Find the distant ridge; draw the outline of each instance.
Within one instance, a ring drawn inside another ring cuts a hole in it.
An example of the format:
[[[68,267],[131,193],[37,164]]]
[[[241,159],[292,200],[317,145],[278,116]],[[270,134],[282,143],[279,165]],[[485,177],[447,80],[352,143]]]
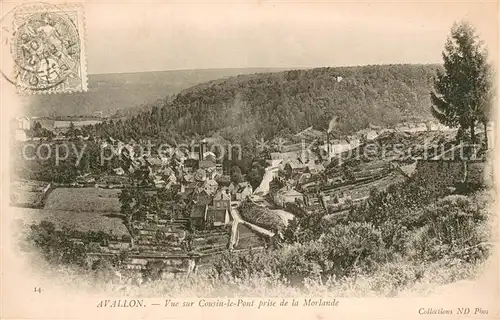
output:
[[[158,100],[177,93],[192,86],[212,80],[234,76],[241,74],[273,72],[284,70],[279,68],[228,68],[226,69],[175,70],[157,71],[97,74],[89,74],[89,91],[82,93],[47,95],[34,95],[25,99],[25,114],[31,116],[48,116],[52,117],[65,116],[91,115],[102,110],[104,115],[112,115],[123,110],[153,104]]]

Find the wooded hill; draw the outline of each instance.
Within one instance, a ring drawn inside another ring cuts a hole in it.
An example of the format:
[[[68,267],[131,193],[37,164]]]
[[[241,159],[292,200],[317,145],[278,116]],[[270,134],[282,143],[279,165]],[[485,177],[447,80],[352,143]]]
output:
[[[432,88],[432,80],[439,65],[379,65],[355,67],[323,68],[243,75],[204,83],[185,90],[171,98],[166,100],[135,116],[103,125],[98,129],[99,133],[108,133],[122,139],[148,137],[156,138],[171,137],[209,136],[217,134],[231,141],[252,141],[261,137],[267,139],[280,135],[295,133],[311,125],[321,129],[326,128],[332,116],[340,116],[341,130],[346,133],[367,127],[370,123],[376,125],[391,125],[402,121],[418,119],[423,120],[431,118],[430,107],[430,92]]]
[[[277,72],[285,69],[267,68],[230,68],[226,69],[205,69],[157,71],[131,73],[99,74],[89,74],[88,79],[88,92],[64,93],[53,95],[34,95],[23,97],[25,115],[34,116],[59,117],[64,116],[89,116],[96,112],[102,112],[106,117],[114,114],[125,115],[135,114],[145,110],[157,100],[165,100],[165,97],[177,94],[183,90],[198,84],[216,79],[225,78],[242,74],[253,74],[259,72]]]

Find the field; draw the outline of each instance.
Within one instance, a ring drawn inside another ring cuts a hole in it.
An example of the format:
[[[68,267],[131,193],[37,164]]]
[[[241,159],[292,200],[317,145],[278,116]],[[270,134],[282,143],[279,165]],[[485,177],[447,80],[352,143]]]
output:
[[[115,189],[83,188],[57,188],[51,192],[46,201],[44,209],[49,210],[75,211],[96,212],[104,212],[111,213],[120,211],[120,206],[118,198],[120,191]]]
[[[47,198],[46,203],[43,209],[11,208],[16,217],[27,223],[39,222],[43,220],[51,221],[58,227],[66,227],[82,231],[103,231],[109,233],[111,229],[115,235],[129,235],[119,215],[120,207],[118,198],[119,190],[91,188],[56,188],[51,192]]]
[[[248,227],[240,223],[238,226],[238,243],[235,248],[236,249],[246,249],[256,247],[260,247],[264,245],[264,240],[260,237]]]
[[[11,207],[10,210],[13,216],[28,224],[41,222],[43,220],[50,221],[60,228],[65,227],[81,231],[101,231],[114,234],[119,236],[128,235],[127,229],[119,217],[109,217],[103,212],[96,212],[82,211],[82,212],[58,210],[19,208],[15,208]]]
[[[201,253],[208,253],[220,251],[225,250],[228,246],[230,236],[229,231],[225,230],[220,232],[208,232],[195,235],[192,242],[192,250]]]
[[[323,192],[327,195],[333,195],[343,193],[351,195],[352,199],[363,199],[369,196],[370,190],[374,188],[378,190],[383,190],[393,184],[396,184],[405,180],[405,177],[397,172],[393,172],[382,178],[364,183],[353,184],[331,189]]]

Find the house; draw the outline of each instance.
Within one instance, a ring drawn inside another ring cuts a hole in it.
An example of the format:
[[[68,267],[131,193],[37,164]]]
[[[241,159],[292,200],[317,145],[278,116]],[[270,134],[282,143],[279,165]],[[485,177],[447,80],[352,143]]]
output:
[[[224,226],[230,223],[230,216],[229,212],[227,208],[222,208],[208,207],[207,211],[206,212],[206,218],[205,220],[207,225],[215,227]]]
[[[144,160],[146,160],[148,164],[152,169],[156,171],[160,169],[164,166],[164,162],[159,158],[155,157],[148,157]]]
[[[177,181],[177,176],[176,178],[175,174],[171,173],[170,175],[164,175],[165,178],[164,179],[166,183],[171,183],[175,184]]]
[[[303,195],[303,194],[291,188],[285,187],[277,192],[274,196],[274,202],[278,205],[283,207],[288,203],[294,203],[297,201],[303,201],[304,196]]]
[[[216,174],[216,175],[221,176],[225,175],[224,174],[223,172],[223,168],[222,164],[216,164],[215,170]]]
[[[414,132],[420,132],[427,131],[427,127],[426,123],[422,122],[421,122],[414,124]]]
[[[205,170],[200,168],[201,169],[196,170],[196,171],[193,175],[194,180],[202,182],[207,180],[207,175]]]
[[[231,195],[227,189],[219,189],[214,196],[213,201],[213,206],[217,209],[226,209],[230,210],[231,206]]]
[[[204,229],[205,225],[206,217],[208,207],[205,203],[204,205],[196,205],[192,207],[190,214],[190,222],[192,227],[199,230]]]
[[[231,182],[227,188],[228,192],[232,195],[234,196],[236,192],[238,189],[238,184],[233,182]]]
[[[216,162],[216,158],[217,158],[215,154],[214,153],[210,151],[205,151],[207,152],[204,152],[203,156],[203,160],[207,160],[215,163]]]
[[[216,179],[215,179],[220,186],[230,186],[231,182],[230,176],[228,175],[223,175],[216,177]]]
[[[203,169],[205,170],[207,179],[210,179],[215,180],[217,176],[220,176],[217,172],[215,168],[216,167],[212,167],[212,168]]]
[[[297,160],[294,160],[289,162],[285,165],[284,169],[287,173],[290,176],[295,174],[299,174],[305,172],[307,169],[307,165]]]
[[[126,174],[125,173],[125,172],[123,168],[119,167],[118,168],[114,168],[113,170],[115,174],[120,175]]]
[[[352,202],[352,198],[350,194],[342,192],[337,193],[339,194],[329,195],[324,195],[322,196],[322,200],[327,206],[330,205],[342,205],[347,203]]]
[[[271,158],[271,160],[279,160],[288,161],[300,159],[304,158],[309,156],[309,152],[300,150],[299,151],[281,152],[274,152],[270,154]]]
[[[166,166],[161,170],[161,173],[165,176],[170,176],[172,174],[176,175],[175,174],[175,170],[170,167]]]
[[[347,140],[348,144],[349,142],[350,149],[354,149],[360,146],[361,145],[361,141],[357,136],[353,135],[352,136],[348,136],[346,140]],[[382,130],[384,130],[383,128]]]
[[[241,201],[245,199],[250,196],[253,192],[253,189],[249,182],[243,182],[239,183],[238,187],[235,193],[235,196],[236,200]]]
[[[337,139],[331,141],[320,146],[320,150],[326,153],[329,158],[333,157],[351,149],[351,144],[344,139]]]
[[[123,142],[118,142],[116,149],[116,153],[129,160],[130,160],[133,158],[134,158],[135,153],[134,149],[132,145],[121,143]]]
[[[186,184],[183,184],[181,185],[181,189],[180,192],[184,194],[189,194],[196,191],[197,190],[197,186],[196,183],[192,183],[194,182],[184,185]]]
[[[194,179],[193,175],[192,175],[188,173],[187,173],[183,175],[183,181],[186,183],[190,183],[194,181]]]
[[[157,175],[153,175],[153,182],[156,188],[158,188],[165,187],[166,183],[162,178],[161,176]]]
[[[203,190],[208,194],[211,195],[216,193],[218,187],[218,183],[215,180],[211,179],[207,179],[204,184],[203,186]]]
[[[208,205],[212,204],[213,199],[212,195],[207,192],[204,190],[200,190],[200,192],[199,192],[194,196],[193,203],[197,205]]]
[[[216,165],[215,161],[211,160],[212,159],[209,159],[205,160],[199,161],[198,167],[201,169],[216,169]]]
[[[179,161],[182,165],[187,158],[184,152],[178,149],[174,152],[173,157],[174,159]]]
[[[183,163],[184,170],[187,172],[191,173],[196,171],[199,167],[199,160],[195,158],[186,158]]]

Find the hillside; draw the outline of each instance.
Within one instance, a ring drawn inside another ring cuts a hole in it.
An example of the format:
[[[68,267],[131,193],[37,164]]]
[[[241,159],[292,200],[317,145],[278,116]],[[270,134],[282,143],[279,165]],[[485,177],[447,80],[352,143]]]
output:
[[[105,132],[125,138],[129,136],[136,137],[188,136],[199,135],[204,136],[218,134],[231,141],[246,142],[251,143],[257,137],[270,138],[278,134],[294,133],[309,126],[325,128],[332,116],[339,116],[341,120],[341,131],[349,132],[367,127],[371,123],[377,125],[389,125],[409,119],[423,119],[430,118],[430,99],[429,94],[437,65],[385,65],[379,66],[324,68],[244,75],[200,84],[185,90],[151,110],[105,128]]]
[[[150,104],[169,95],[176,94],[189,87],[211,80],[249,73],[278,71],[283,69],[261,68],[240,68],[236,69],[219,69],[187,70],[110,74],[93,74],[88,76],[89,91],[81,93],[62,94],[52,95],[35,95],[24,98],[25,107],[25,113],[31,116],[49,116],[53,117],[81,115],[90,115],[95,112],[102,110],[105,115],[112,115],[117,112],[124,115],[129,114],[125,110]],[[141,111],[140,107],[136,111]]]
[[[311,125],[324,128],[333,115],[339,116],[344,124],[344,131],[364,128],[370,123],[381,125],[393,124],[409,118],[425,118],[430,116],[429,109],[430,103],[429,92],[437,66],[423,66],[396,65],[392,66],[377,66],[334,68],[288,71],[278,73],[241,76],[227,80],[215,81],[199,85],[184,91],[168,107],[173,121],[180,130],[187,132],[194,131],[200,134],[205,134],[212,130],[221,130],[242,127],[261,133],[268,137],[283,131],[295,132]]]

